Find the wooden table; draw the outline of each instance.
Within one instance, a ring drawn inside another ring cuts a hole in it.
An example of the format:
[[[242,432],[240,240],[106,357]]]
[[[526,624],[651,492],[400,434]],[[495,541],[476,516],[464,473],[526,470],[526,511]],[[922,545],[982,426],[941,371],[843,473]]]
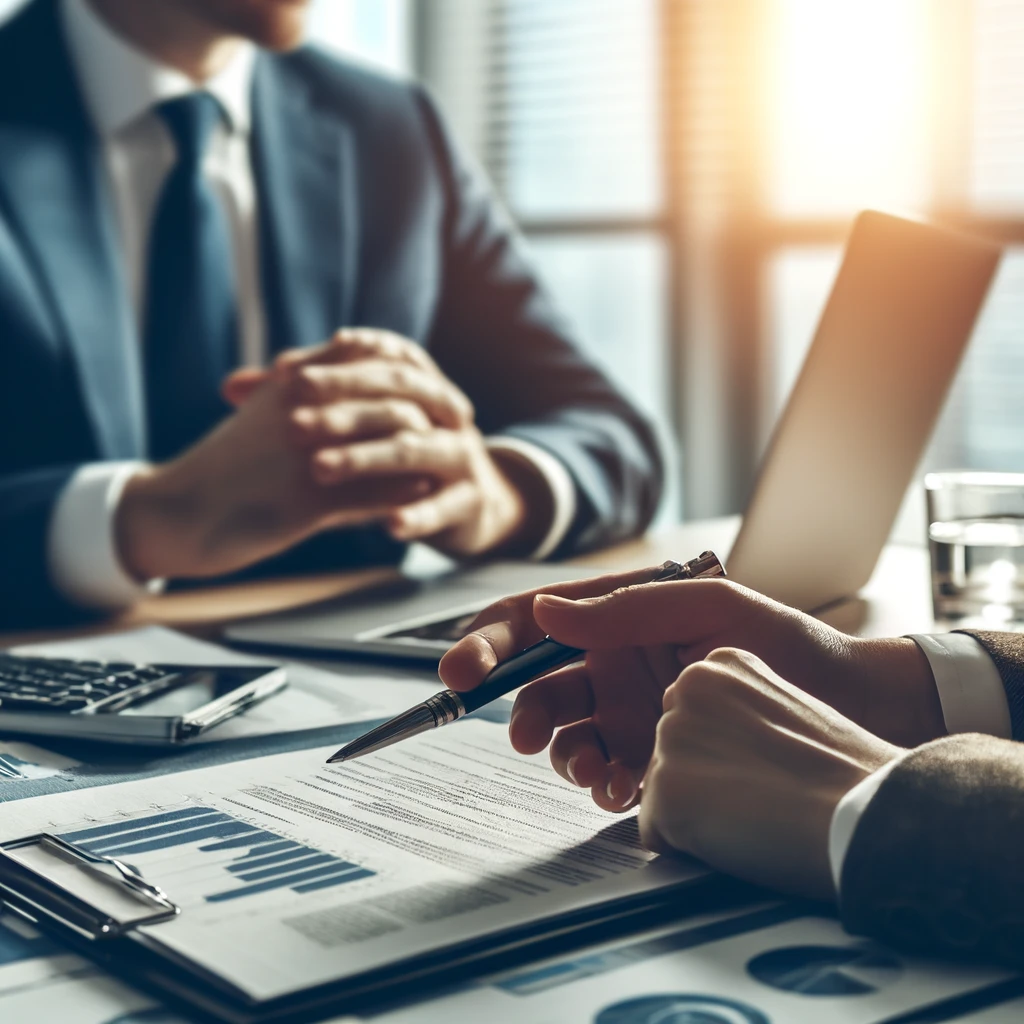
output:
[[[0,635],[0,647],[68,636],[114,631],[154,623],[176,628],[192,634],[215,639],[224,625],[239,618],[279,611],[340,596],[394,576],[394,569],[371,569],[207,587],[148,598],[125,613],[72,630],[46,630]],[[870,582],[858,597],[834,605],[821,613],[820,618],[845,631],[868,636],[898,635],[932,629],[927,550],[923,547],[893,544],[886,547]],[[602,572],[660,562],[667,558],[686,559],[709,547],[722,555],[730,549],[739,526],[739,516],[684,524],[648,534],[643,538],[573,560]]]

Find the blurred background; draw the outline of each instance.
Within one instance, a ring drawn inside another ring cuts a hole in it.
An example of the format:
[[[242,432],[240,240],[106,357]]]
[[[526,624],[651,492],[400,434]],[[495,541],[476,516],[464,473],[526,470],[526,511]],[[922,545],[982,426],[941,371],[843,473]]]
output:
[[[312,21],[315,40],[379,67],[425,80],[438,98],[464,147],[476,154],[531,244],[536,260],[589,349],[657,422],[673,463],[662,521],[719,514],[742,509],[757,463],[796,374],[836,270],[852,216],[865,206],[912,212],[993,235],[1007,244],[1007,255],[926,461],[928,467],[1024,468],[1024,0],[318,0]],[[0,15],[19,4],[0,0]]]

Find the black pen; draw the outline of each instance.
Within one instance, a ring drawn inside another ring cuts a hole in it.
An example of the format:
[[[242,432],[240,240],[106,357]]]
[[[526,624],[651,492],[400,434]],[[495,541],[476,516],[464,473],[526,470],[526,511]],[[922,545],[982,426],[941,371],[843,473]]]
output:
[[[586,652],[546,637],[496,667],[475,689],[461,693],[446,689],[350,742],[334,753],[326,763],[345,762],[394,744],[413,736],[453,722],[540,676],[577,659]],[[699,578],[726,576],[724,566],[712,551],[706,551],[684,564],[669,560],[651,571],[650,583]]]

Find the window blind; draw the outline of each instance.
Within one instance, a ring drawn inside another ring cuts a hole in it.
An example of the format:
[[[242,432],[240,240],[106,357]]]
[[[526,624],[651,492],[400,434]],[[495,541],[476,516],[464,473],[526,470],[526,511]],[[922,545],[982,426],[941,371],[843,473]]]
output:
[[[658,214],[661,200],[658,4],[652,0],[492,0],[491,43],[492,72],[488,102],[486,160],[515,214],[524,219],[576,219],[590,217],[648,217]]]
[[[974,29],[972,47],[973,83],[967,84],[973,93],[969,198],[975,207],[991,214],[1024,214],[1024,5],[1018,0],[973,0]]]

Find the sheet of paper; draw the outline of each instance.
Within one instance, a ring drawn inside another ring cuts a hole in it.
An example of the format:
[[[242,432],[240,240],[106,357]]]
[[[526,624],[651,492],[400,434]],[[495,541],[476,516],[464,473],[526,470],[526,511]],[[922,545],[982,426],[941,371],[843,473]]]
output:
[[[75,760],[30,743],[16,741],[0,740],[0,784],[31,779],[42,779],[59,776],[80,763]]]
[[[400,958],[614,898],[649,893],[705,874],[705,869],[689,861],[656,860],[639,845],[634,818],[606,814],[553,773],[544,755],[523,759],[510,750],[503,726],[469,720],[349,764],[325,766],[330,748],[283,754],[100,788],[27,799],[7,806],[0,829],[7,838],[46,830],[133,864],[183,908],[180,917],[151,931],[158,940],[210,966],[251,996],[267,998],[392,962]]]
[[[1024,1019],[1024,997],[1012,1001],[961,1016],[957,1018],[958,1024],[1020,1024]]]
[[[198,738],[197,743],[294,731],[392,716],[439,689],[437,678],[428,672],[394,669],[382,672],[342,663],[329,670],[304,663],[288,662],[286,668],[290,685],[285,691]],[[14,653],[103,660],[179,664],[235,665],[240,664],[266,664],[273,659],[244,654],[156,625],[124,632],[16,648]]]
[[[6,917],[0,920],[0,1020],[14,1024],[59,1021],[63,1024],[132,1024],[150,1021],[155,1024],[187,1024],[184,1020],[155,1006],[151,999],[101,972],[86,960],[64,952],[19,920]]]
[[[489,979],[448,996],[373,1017],[375,1024],[516,1024],[646,1024],[673,1021],[697,1021],[708,1024],[878,1024],[926,1005],[974,992],[984,1002],[984,989],[1010,976],[1010,972],[932,962],[898,954],[878,944],[848,935],[834,919],[810,916],[791,903],[771,908],[756,908],[725,918],[686,921],[672,928],[633,936],[608,945],[525,967],[513,973]],[[978,1017],[987,1024],[1024,1018],[1001,1016],[1002,1010],[993,1010],[994,1017]]]

